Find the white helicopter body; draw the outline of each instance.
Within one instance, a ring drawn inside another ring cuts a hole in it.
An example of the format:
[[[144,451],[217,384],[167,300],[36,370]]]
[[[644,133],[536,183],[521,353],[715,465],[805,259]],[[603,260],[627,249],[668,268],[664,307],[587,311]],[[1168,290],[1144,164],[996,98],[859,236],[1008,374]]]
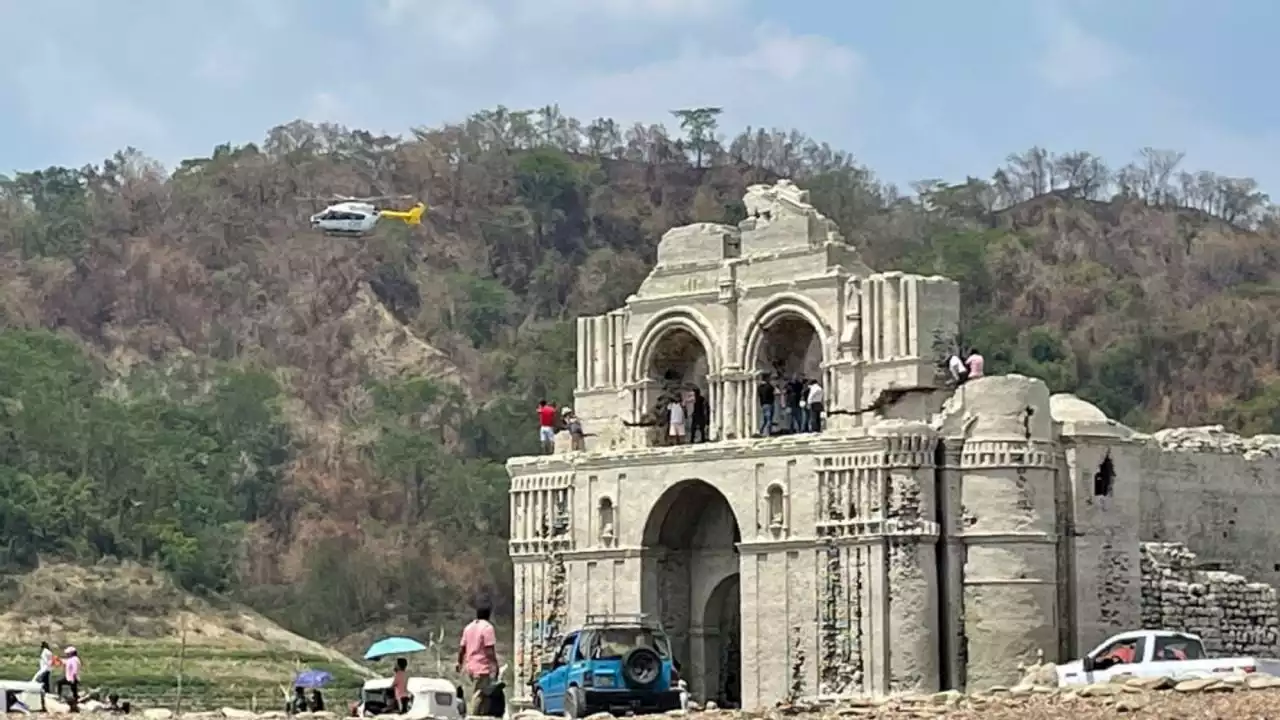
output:
[[[313,228],[332,235],[365,235],[372,231],[380,219],[385,218],[400,220],[409,225],[419,225],[426,210],[425,204],[420,202],[407,211],[382,210],[365,199],[346,198],[341,202],[331,205],[321,212],[310,216],[310,223]]]

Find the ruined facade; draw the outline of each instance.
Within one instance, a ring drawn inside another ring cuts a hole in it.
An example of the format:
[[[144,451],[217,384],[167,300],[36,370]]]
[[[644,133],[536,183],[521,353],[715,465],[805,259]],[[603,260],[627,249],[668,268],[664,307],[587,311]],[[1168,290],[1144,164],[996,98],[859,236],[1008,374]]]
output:
[[[1157,620],[1183,622],[1202,617],[1177,594],[1211,581],[1140,541],[1179,540],[1214,562],[1268,583],[1280,578],[1269,551],[1280,546],[1274,524],[1249,524],[1279,467],[1265,440],[1250,444],[1201,429],[1139,435],[1075,396],[1050,394],[1042,381],[1018,376],[986,377],[949,390],[941,366],[955,339],[960,310],[958,286],[949,279],[871,270],[794,184],[750,187],[745,200],[749,217],[736,227],[703,223],[672,229],[660,241],[656,267],[622,309],[578,320],[578,378],[573,404],[589,435],[585,451],[571,452],[564,437],[553,455],[511,459],[511,552],[515,569],[515,695],[524,695],[543,655],[557,649],[558,634],[596,613],[644,613],[663,621],[694,696],[755,708],[792,697],[976,688],[1016,682],[1020,663],[1078,656],[1111,634]],[[756,385],[761,373],[817,378],[825,388],[827,419],[821,432],[761,437]],[[664,405],[697,389],[708,402],[709,442],[672,446],[659,420]],[[1274,634],[1240,639],[1241,648],[1272,641]],[[1254,606],[1275,600],[1250,584]]]

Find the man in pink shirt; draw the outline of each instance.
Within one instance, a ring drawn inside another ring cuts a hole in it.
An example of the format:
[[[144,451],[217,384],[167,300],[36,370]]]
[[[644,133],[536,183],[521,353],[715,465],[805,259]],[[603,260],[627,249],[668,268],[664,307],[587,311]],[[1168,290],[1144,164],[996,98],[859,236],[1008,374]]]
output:
[[[456,672],[465,673],[471,684],[471,692],[468,698],[467,715],[473,717],[481,715],[481,710],[487,705],[486,700],[492,686],[496,680],[499,667],[496,651],[496,635],[494,627],[490,622],[491,610],[487,607],[479,607],[476,611],[476,619],[467,625],[462,632],[457,659]]]

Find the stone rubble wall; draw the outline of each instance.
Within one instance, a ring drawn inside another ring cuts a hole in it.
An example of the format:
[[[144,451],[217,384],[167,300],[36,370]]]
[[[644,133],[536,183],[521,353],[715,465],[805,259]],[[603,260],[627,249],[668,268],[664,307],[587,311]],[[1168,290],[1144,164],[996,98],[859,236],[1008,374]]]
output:
[[[1149,436],[1148,443],[1163,450],[1170,451],[1189,451],[1209,453],[1239,454],[1250,460],[1261,458],[1280,458],[1280,435],[1266,434],[1246,437],[1229,432],[1222,425],[1169,428],[1158,431]]]
[[[1211,655],[1280,657],[1280,605],[1276,589],[1267,584],[1250,582],[1244,577],[1226,572],[1196,570],[1196,555],[1181,543],[1141,543],[1140,562],[1142,582],[1142,622],[1147,629],[1167,629],[1193,633],[1202,637],[1206,651]]]

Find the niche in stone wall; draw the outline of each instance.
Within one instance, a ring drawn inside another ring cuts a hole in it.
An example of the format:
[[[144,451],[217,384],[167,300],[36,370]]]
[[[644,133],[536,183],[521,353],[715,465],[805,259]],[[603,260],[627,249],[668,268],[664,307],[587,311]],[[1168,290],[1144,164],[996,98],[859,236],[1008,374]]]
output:
[[[597,511],[598,517],[598,535],[600,543],[606,547],[612,546],[615,539],[615,509],[613,501],[608,497],[604,497],[600,499]]]
[[[766,524],[770,534],[777,536],[782,534],[786,531],[787,525],[786,498],[784,488],[779,484],[775,483],[770,485],[765,495],[766,519]]]

